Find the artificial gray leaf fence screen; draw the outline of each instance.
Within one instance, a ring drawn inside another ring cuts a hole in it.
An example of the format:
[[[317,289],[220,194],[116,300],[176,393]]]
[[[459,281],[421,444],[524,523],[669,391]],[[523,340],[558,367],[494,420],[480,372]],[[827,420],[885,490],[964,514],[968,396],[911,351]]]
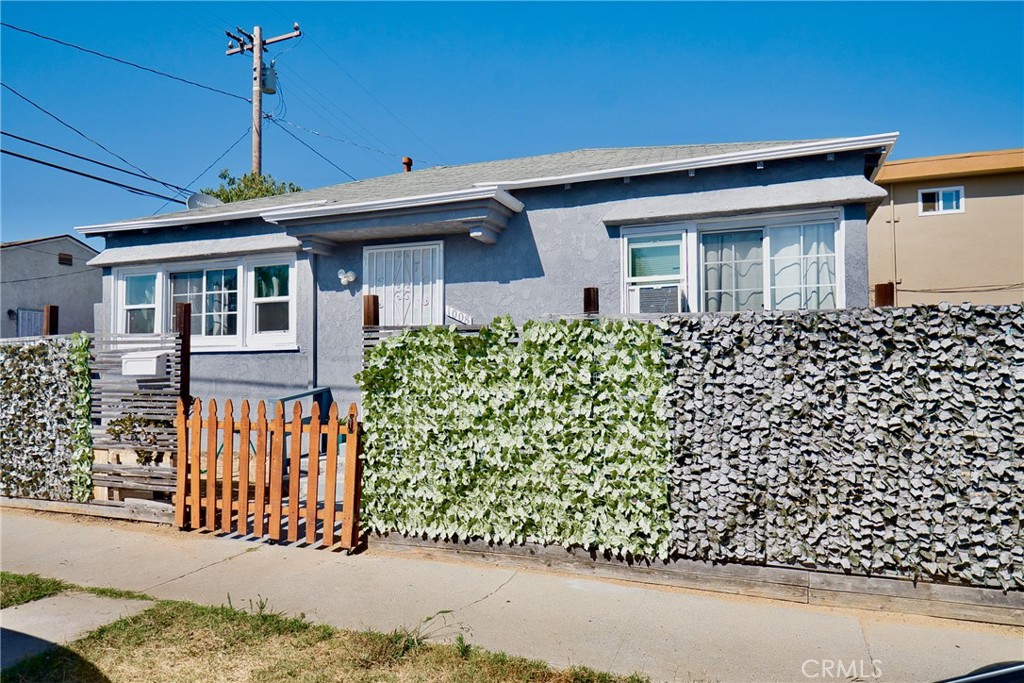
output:
[[[941,307],[678,316],[655,323],[603,319],[530,322],[518,327],[501,318],[471,336],[450,328],[415,328],[367,348],[362,374],[365,420],[364,518],[370,530],[436,539],[560,545],[657,564],[678,558],[779,566],[1024,590],[1024,310],[1020,307]]]

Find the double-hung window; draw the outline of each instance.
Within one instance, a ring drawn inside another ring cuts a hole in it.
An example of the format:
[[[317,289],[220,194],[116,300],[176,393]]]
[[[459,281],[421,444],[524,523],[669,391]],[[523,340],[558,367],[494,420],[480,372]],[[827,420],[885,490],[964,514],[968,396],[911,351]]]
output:
[[[123,332],[131,334],[142,333],[152,333],[156,331],[158,305],[157,290],[157,274],[141,274],[127,275],[122,279],[123,304],[121,322]]]
[[[253,327],[252,332],[259,335],[287,333],[291,328],[291,314],[292,306],[289,287],[290,269],[288,265],[275,264],[273,265],[257,265],[252,268],[252,297],[251,302]]]
[[[649,314],[674,313],[686,310],[686,302],[683,259],[686,247],[679,233],[665,235],[638,237],[628,240],[627,273],[627,294],[630,312]]]
[[[831,309],[840,306],[840,262],[837,247],[840,224],[835,211],[801,214],[765,216],[761,218],[689,221],[653,234],[650,228],[626,229],[624,253],[624,292],[626,313],[660,314],[691,310],[718,312],[773,309]]]
[[[296,311],[294,287],[295,258],[289,255],[250,257],[218,262],[172,264],[155,270],[125,269],[118,273],[119,291],[116,303],[115,333],[166,333],[176,328],[176,304],[191,304],[191,327],[194,349],[229,350],[233,348],[290,348],[295,346]]]

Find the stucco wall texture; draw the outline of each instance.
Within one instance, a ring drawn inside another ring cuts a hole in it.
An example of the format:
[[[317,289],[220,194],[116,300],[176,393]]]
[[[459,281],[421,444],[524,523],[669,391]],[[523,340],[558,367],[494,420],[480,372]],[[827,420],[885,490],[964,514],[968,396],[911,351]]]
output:
[[[362,341],[363,247],[372,245],[443,240],[445,304],[472,316],[475,323],[485,323],[500,315],[511,315],[515,321],[581,313],[583,288],[598,287],[602,313],[621,313],[621,243],[618,228],[609,228],[601,221],[615,202],[627,199],[855,175],[863,172],[863,153],[836,154],[833,162],[819,157],[770,162],[760,171],[751,164],[699,170],[694,178],[681,173],[591,182],[573,185],[513,191],[513,195],[526,204],[522,213],[514,214],[494,245],[486,245],[464,234],[333,243],[328,254],[298,253],[298,352],[195,352],[193,359],[193,394],[204,398],[269,399],[305,390],[309,386],[328,386],[338,402],[358,401],[359,394],[353,376],[361,367]],[[866,306],[867,302],[866,211],[863,204],[844,205],[847,307]],[[281,231],[281,227],[252,223],[109,235],[107,245],[113,247]],[[356,272],[357,281],[342,287],[337,276],[339,268]],[[107,271],[104,303],[109,306],[112,275]],[[316,322],[313,315],[312,281],[316,281]],[[331,232],[331,224],[315,226],[319,235]],[[302,227],[288,228],[290,234],[302,236]],[[335,235],[346,229],[338,223]]]
[[[871,285],[888,282],[898,277],[897,305],[971,302],[975,304],[1010,304],[1024,301],[1024,236],[1024,172],[993,175],[916,180],[883,185],[893,199],[891,207],[887,200],[872,216],[869,224],[870,256],[869,272]],[[958,186],[964,187],[964,212],[919,216],[918,190]],[[892,226],[895,217],[895,241]]]
[[[3,283],[0,288],[0,337],[8,339],[17,335],[17,321],[8,317],[7,310],[27,309],[40,310],[46,305],[58,305],[58,333],[92,332],[94,328],[93,305],[101,301],[101,270],[85,265],[95,254],[72,238],[33,242],[25,245],[11,245],[0,249],[0,271]],[[72,266],[60,265],[57,258],[59,252],[72,254]]]

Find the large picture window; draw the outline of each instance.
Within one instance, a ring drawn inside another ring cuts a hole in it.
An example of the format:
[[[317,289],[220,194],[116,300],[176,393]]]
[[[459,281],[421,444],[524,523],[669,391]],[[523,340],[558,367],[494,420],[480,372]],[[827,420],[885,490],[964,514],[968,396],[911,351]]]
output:
[[[294,257],[288,256],[263,257],[205,264],[173,264],[152,272],[142,272],[138,269],[126,269],[119,274],[120,292],[117,302],[118,314],[115,332],[132,334],[167,332],[176,328],[176,304],[183,303],[191,304],[191,326],[194,348],[239,348],[293,346],[295,342]]]
[[[840,306],[840,262],[837,253],[839,222],[834,212],[818,212],[798,215],[702,222],[694,221],[666,227],[627,229],[623,256],[625,313],[657,315],[691,310],[690,301],[695,302],[692,309],[710,312],[728,312],[771,309],[831,309]]]

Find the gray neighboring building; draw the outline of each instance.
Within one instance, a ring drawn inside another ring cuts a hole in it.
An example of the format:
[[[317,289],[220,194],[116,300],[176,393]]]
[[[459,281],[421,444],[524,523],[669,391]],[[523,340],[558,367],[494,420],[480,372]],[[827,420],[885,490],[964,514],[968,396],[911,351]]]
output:
[[[0,307],[4,311],[0,321],[0,337],[6,338],[41,335],[42,331],[42,314],[44,305],[58,305],[58,333],[92,332],[94,327],[94,306],[102,301],[102,270],[87,263],[100,253],[83,242],[69,235],[54,236],[0,244]]]
[[[113,332],[146,333],[173,330],[173,303],[190,301],[193,313],[193,393],[199,397],[266,399],[327,385],[341,402],[359,398],[353,378],[361,363],[362,294],[378,294],[382,325],[483,323],[506,313],[517,320],[580,313],[584,287],[599,287],[602,313],[652,315],[682,311],[722,311],[771,308],[838,308],[868,305],[866,220],[886,193],[871,182],[896,139],[896,133],[820,140],[586,150],[450,167],[434,167],[291,194],[81,228],[83,234],[105,236],[107,248],[90,263],[104,268],[103,308],[97,326]]]

